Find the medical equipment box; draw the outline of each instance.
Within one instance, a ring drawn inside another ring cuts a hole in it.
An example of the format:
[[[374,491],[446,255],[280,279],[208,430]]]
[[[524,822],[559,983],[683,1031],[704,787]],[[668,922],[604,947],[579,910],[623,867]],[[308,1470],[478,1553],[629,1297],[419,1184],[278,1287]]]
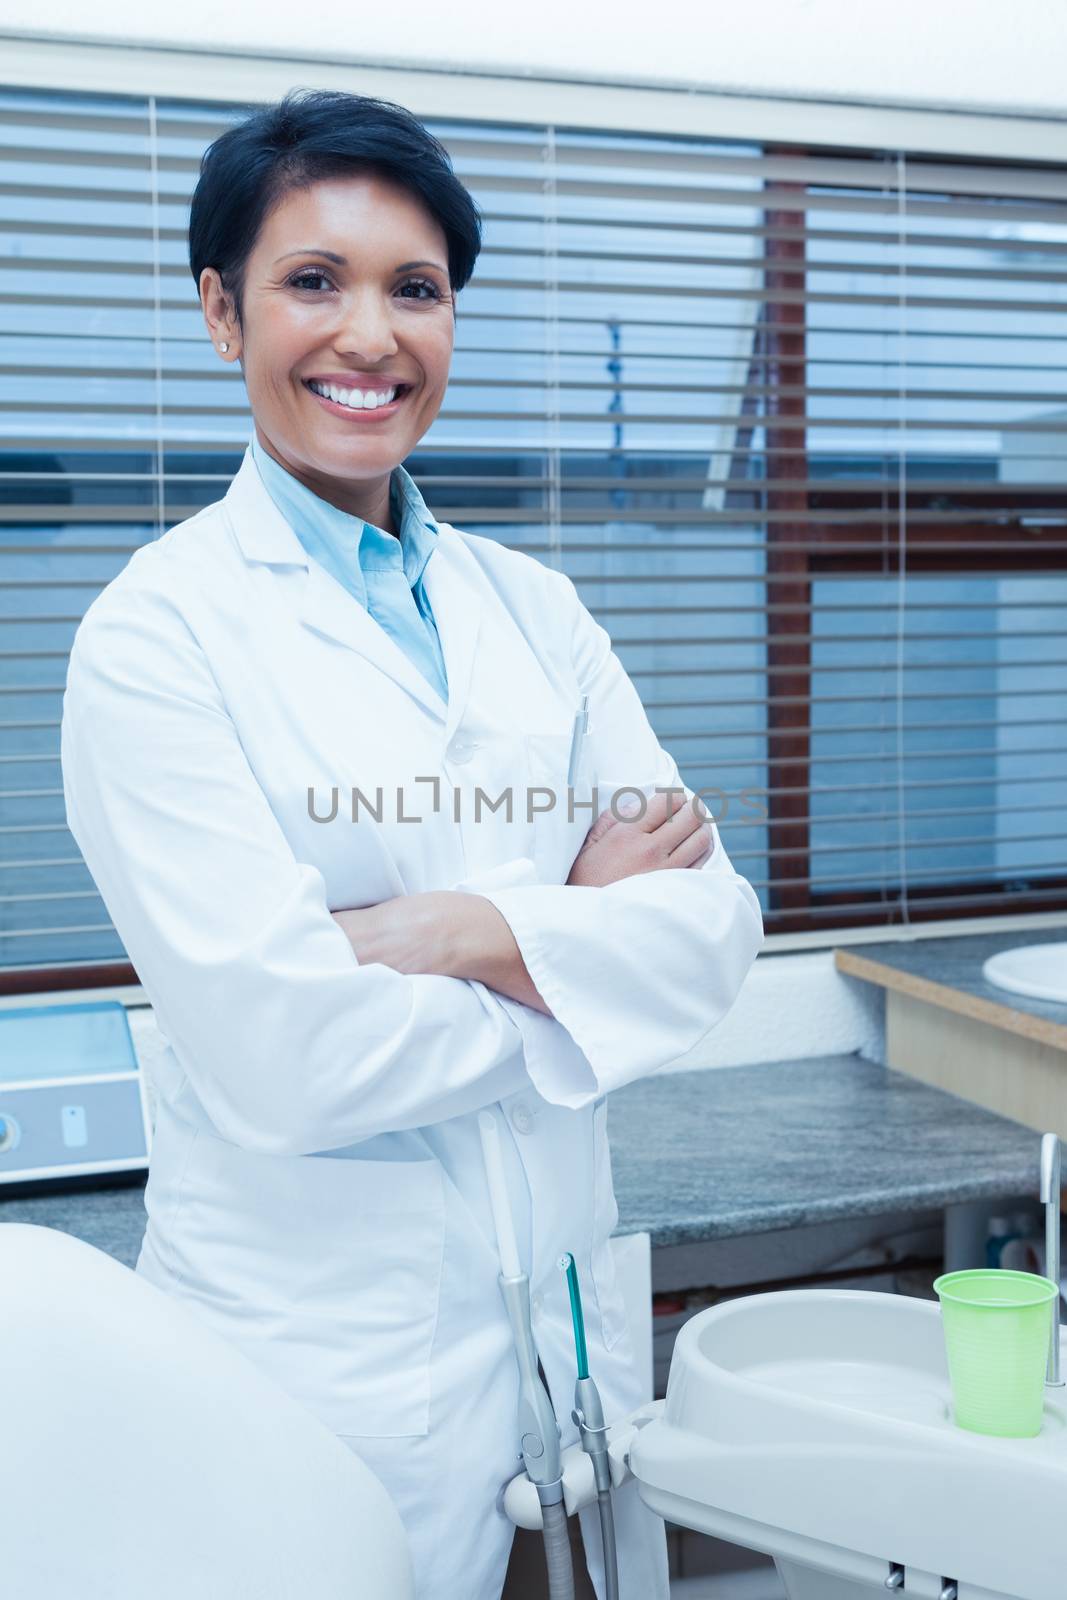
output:
[[[0,1195],[18,1190],[80,1186],[94,1176],[139,1173],[147,1169],[151,1132],[143,1082],[124,1006],[118,1001],[11,1007],[0,1011]]]

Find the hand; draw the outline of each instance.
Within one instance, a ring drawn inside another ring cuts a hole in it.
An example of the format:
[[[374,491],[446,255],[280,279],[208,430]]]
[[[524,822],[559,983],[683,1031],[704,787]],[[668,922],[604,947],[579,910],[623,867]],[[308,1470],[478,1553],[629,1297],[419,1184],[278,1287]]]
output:
[[[655,793],[646,800],[644,815],[618,819],[609,807],[596,817],[572,866],[567,882],[571,885],[602,886],[639,873],[670,868],[700,867],[710,856],[715,846],[711,823],[700,819],[684,794],[677,790]],[[617,805],[621,811],[626,803],[624,798]],[[707,809],[698,801],[705,816]]]
[[[472,893],[445,890],[399,896],[365,908],[341,910],[331,914],[347,936],[360,964],[379,963],[405,974],[429,974],[481,981],[487,986],[551,1016],[550,1009],[534,985],[506,920],[489,899]]]
[[[448,974],[452,955],[453,933],[457,897],[452,891],[432,891],[399,896],[364,908],[341,910],[332,914],[347,936],[360,964],[380,963],[405,974],[429,973]]]

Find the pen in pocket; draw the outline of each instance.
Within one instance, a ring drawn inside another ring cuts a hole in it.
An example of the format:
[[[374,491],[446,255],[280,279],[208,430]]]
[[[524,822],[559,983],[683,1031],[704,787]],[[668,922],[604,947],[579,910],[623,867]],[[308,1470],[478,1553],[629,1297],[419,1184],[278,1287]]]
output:
[[[574,787],[582,743],[587,729],[588,717],[587,711],[588,703],[588,694],[582,694],[579,710],[575,713],[568,767],[568,787]]]

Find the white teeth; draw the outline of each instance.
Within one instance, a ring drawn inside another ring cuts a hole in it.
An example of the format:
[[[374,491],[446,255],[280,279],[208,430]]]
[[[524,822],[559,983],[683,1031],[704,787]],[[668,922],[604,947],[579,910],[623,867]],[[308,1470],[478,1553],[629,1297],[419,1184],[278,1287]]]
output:
[[[382,392],[374,391],[361,391],[357,389],[347,389],[334,385],[324,385],[309,380],[308,387],[315,392],[352,409],[374,409],[390,403],[395,397],[397,392],[396,386]]]

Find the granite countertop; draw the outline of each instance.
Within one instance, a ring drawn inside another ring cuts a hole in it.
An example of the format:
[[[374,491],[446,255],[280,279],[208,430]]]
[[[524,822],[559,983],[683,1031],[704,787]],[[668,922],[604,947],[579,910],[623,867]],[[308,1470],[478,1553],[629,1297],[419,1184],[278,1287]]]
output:
[[[921,937],[836,948],[835,963],[837,970],[1067,1051],[1067,1005],[1013,993],[987,983],[981,975],[984,960],[1005,950],[1035,944],[1067,941],[1067,922],[1061,926],[1049,925],[1037,929],[942,937]]]
[[[620,1232],[649,1231],[655,1245],[689,1243],[898,1211],[927,1210],[974,1200],[1038,1194],[1040,1136],[1024,1126],[857,1055],[835,1055],[754,1066],[698,1071],[642,1079],[610,1096],[609,1125]]]
[[[608,1119],[620,1233],[648,1231],[654,1246],[691,1243],[892,1212],[930,1210],[965,1201],[1037,1195],[1039,1136],[1019,1124],[855,1055],[835,1055],[769,1064],[663,1075],[641,1080],[609,1096]],[[64,1229],[134,1266],[146,1220],[140,1184],[94,1190],[0,1199],[0,1221],[37,1223]]]
[[[60,1193],[29,1195],[0,1195],[0,1223],[27,1223],[50,1226],[72,1234],[106,1252],[131,1268],[135,1266],[146,1221],[143,1199],[143,1182],[126,1182],[100,1188],[72,1190]]]

